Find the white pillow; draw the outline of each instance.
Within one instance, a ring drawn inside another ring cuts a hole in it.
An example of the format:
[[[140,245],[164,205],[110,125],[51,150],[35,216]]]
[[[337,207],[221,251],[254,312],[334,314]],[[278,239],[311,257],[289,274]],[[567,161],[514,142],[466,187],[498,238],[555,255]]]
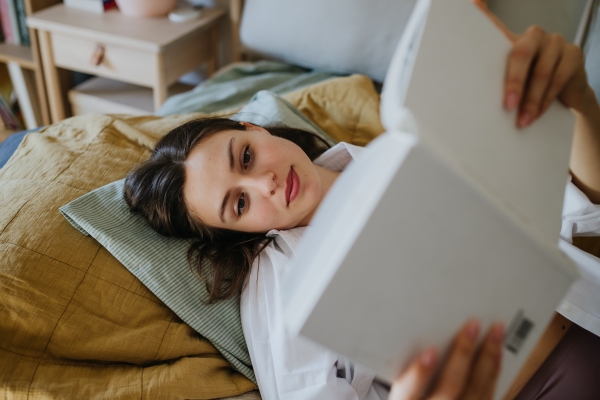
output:
[[[245,47],[251,51],[308,68],[343,74],[359,73],[366,75],[379,82],[383,82],[390,60],[410,15],[416,0],[303,0],[299,1],[283,0],[246,0],[240,30],[241,40]]]

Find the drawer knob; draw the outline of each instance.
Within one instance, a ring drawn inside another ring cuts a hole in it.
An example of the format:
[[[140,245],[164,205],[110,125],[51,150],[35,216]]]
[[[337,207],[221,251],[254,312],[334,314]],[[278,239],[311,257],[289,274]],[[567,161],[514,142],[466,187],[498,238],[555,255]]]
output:
[[[99,44],[97,44],[93,54],[90,61],[92,65],[96,66],[100,65],[104,57],[105,51],[105,49],[103,45]]]

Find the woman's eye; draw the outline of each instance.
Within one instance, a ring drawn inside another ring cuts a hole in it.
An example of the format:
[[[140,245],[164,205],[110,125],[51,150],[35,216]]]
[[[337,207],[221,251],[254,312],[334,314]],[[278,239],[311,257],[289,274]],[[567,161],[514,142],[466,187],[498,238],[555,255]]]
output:
[[[251,156],[249,152],[249,146],[247,146],[244,153],[243,160],[244,167],[246,168],[248,163],[251,161]]]
[[[241,216],[244,211],[246,204],[244,197],[244,194],[242,193],[238,201],[238,216]]]

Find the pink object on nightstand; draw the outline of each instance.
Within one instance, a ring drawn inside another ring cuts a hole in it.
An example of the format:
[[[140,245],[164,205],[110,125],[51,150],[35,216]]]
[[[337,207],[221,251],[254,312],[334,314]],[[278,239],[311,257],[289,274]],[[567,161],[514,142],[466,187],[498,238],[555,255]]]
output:
[[[176,5],[178,0],[116,0],[118,7],[123,15],[134,17],[142,17],[146,18],[166,16]]]

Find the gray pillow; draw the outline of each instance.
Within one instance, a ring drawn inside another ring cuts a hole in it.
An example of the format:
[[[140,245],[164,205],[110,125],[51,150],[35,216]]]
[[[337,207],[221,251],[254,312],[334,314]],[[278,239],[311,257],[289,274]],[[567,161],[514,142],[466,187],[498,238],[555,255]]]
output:
[[[279,0],[246,0],[240,29],[240,37],[244,46],[251,51],[308,68],[341,74],[361,73],[377,81],[382,82],[398,42],[414,6],[417,0],[371,0],[367,1],[323,0],[286,1]]]
[[[99,242],[160,299],[184,321],[210,341],[237,370],[256,383],[241,324],[238,299],[224,300],[211,305],[203,303],[209,297],[205,287],[192,272],[186,257],[189,244],[186,240],[161,236],[151,229],[143,217],[131,213],[123,197],[124,179],[100,188],[83,196],[60,208],[61,212],[74,227],[86,235],[91,235]],[[248,105],[238,112],[232,119],[266,126],[280,124],[313,132],[319,135],[331,144],[336,143],[291,104],[271,92],[261,91],[252,98]]]

